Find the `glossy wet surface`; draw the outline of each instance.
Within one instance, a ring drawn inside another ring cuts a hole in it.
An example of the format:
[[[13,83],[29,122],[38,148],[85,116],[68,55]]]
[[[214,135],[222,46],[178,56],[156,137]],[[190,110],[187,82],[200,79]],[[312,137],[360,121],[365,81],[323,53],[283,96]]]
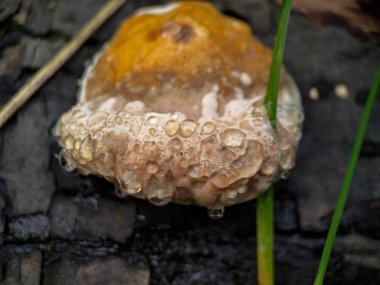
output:
[[[0,284],[22,284],[26,280],[31,284],[163,284],[254,284],[256,276],[255,239],[255,201],[225,209],[223,218],[215,220],[209,218],[206,209],[179,205],[154,206],[145,201],[127,198],[117,198],[112,184],[93,177],[83,177],[74,172],[68,173],[62,169],[54,154],[54,143],[48,132],[58,117],[75,103],[78,79],[83,72],[85,61],[90,58],[113,33],[118,23],[138,6],[152,4],[152,1],[131,2],[92,37],[68,64],[44,86],[0,132]],[[360,116],[376,64],[380,58],[376,41],[368,36],[354,36],[341,27],[320,25],[295,13],[291,18],[285,54],[285,63],[301,89],[306,119],[296,167],[287,180],[278,183],[276,198],[276,264],[277,284],[312,284],[330,215],[336,199]],[[349,197],[349,203],[342,221],[341,231],[327,275],[326,284],[378,284],[380,280],[380,226],[379,179],[376,170],[380,168],[379,150],[380,142],[380,104],[377,100]],[[73,1],[32,1],[29,9],[24,5],[12,10],[14,5],[22,1],[13,1],[7,8],[7,19],[0,13],[2,37],[0,41],[0,99],[3,103],[20,85],[100,7],[103,1],[97,0]],[[268,1],[242,1],[218,2],[218,7],[232,15],[237,15],[252,24],[254,32],[268,45],[272,44],[279,9]],[[337,96],[334,91],[342,83],[348,88],[348,97]],[[318,88],[318,100],[308,94],[312,87]],[[41,16],[25,17],[26,13]]]

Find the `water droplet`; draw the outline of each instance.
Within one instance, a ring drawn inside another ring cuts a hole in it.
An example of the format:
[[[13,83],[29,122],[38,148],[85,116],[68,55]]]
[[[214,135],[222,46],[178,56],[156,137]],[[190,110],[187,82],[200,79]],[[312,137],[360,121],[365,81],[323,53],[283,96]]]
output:
[[[146,170],[149,174],[153,174],[157,172],[159,168],[157,164],[158,163],[152,162],[154,161],[149,161],[146,166]]]
[[[171,111],[170,118],[173,120],[177,120],[178,118],[178,113],[174,111],[172,113]]]
[[[177,151],[181,149],[182,147],[182,143],[180,139],[176,138],[175,138],[171,140],[170,145],[170,146],[173,151]]]
[[[253,115],[251,116],[255,118],[262,117],[265,113],[265,112],[261,106],[259,107],[254,108],[251,115]]]
[[[164,197],[162,198],[155,196],[151,197],[148,197],[149,203],[150,201],[153,205],[158,206],[164,206],[170,202],[171,198],[172,197]]]
[[[185,120],[180,123],[179,132],[179,133],[182,137],[187,138],[191,136],[197,127],[199,125],[193,121],[188,119],[186,120]]]
[[[171,201],[172,195],[172,191],[169,191],[157,185],[152,185],[149,189],[147,194],[148,198],[149,201],[154,205],[159,206],[163,206],[167,204]]]
[[[190,142],[194,144],[196,144],[200,142],[200,137],[196,134],[190,137]]]
[[[248,73],[244,72],[242,74],[241,72],[240,79],[240,80],[244,87],[245,85],[246,87],[251,85],[252,83],[252,79],[250,75]]]
[[[114,156],[110,153],[105,153],[101,152],[103,153],[98,154],[94,162],[96,170],[100,175],[107,176],[113,176],[114,174],[111,167],[108,166],[113,165],[114,165]]]
[[[227,129],[222,133],[221,132],[220,137],[223,144],[230,147],[237,147],[241,146],[246,138],[246,134],[243,132],[237,129]]]
[[[227,196],[229,199],[233,199],[237,197],[237,191],[233,190],[231,190],[227,192]]]
[[[118,111],[117,116],[122,118],[124,120],[128,119],[132,117],[132,114],[130,112],[123,110],[119,112]]]
[[[254,126],[259,127],[263,125],[264,123],[263,119],[261,117],[259,118],[253,118],[252,121]]]
[[[201,134],[210,134],[214,132],[216,128],[216,126],[211,122],[206,122],[203,126],[201,132]]]
[[[88,135],[82,142],[79,149],[80,156],[85,160],[87,161],[91,161],[93,157],[94,145],[92,140],[89,135]]]
[[[217,219],[219,219],[223,217],[224,215],[224,208],[219,208],[221,209],[208,209],[208,213],[209,217],[216,220]]]
[[[177,132],[179,128],[179,123],[177,121],[173,120],[168,120],[165,126],[165,130],[166,134],[170,137],[173,137]]]
[[[158,134],[157,130],[154,128],[150,128],[149,130],[149,134],[152,136],[157,136]]]
[[[123,118],[120,116],[116,116],[114,120],[117,125],[121,125],[123,122]]]
[[[264,152],[261,143],[260,143],[256,141],[249,141],[247,145],[247,151],[245,154],[241,156],[233,162],[234,166],[234,167],[238,168],[238,170],[240,177],[242,177],[246,178],[251,177],[259,170],[263,161]]]
[[[157,124],[158,122],[158,118],[154,116],[152,116],[147,119],[148,124],[153,126]]]
[[[140,180],[139,180],[137,175],[133,172],[128,170],[125,170],[123,173],[123,180],[124,180],[127,187],[124,191],[128,194],[135,194],[141,191],[141,185],[142,187]]]

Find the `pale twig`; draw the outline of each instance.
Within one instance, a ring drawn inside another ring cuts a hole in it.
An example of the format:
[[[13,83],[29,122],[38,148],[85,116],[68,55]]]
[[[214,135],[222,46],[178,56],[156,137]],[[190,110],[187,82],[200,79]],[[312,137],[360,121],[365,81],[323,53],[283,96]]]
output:
[[[106,20],[124,4],[128,0],[109,0],[91,20],[86,24],[84,26],[76,36],[67,44],[46,64],[31,77],[0,110],[0,129],[4,124],[48,79],[78,50],[78,49]]]

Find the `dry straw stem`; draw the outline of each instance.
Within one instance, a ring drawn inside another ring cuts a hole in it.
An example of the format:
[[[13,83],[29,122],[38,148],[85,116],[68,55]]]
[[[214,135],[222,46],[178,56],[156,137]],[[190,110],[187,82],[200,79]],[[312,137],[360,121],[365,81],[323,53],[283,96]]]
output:
[[[100,10],[80,31],[77,35],[54,56],[51,60],[32,76],[4,106],[0,110],[0,129],[7,121],[35,92],[78,50],[78,49],[106,20],[124,4],[128,0],[109,0]]]

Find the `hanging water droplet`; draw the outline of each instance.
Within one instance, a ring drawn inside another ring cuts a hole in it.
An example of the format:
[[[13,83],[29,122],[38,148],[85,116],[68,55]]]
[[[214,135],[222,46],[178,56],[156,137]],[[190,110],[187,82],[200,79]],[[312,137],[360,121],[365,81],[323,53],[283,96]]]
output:
[[[125,191],[126,193],[131,195],[139,193],[141,190],[141,186],[140,186],[136,184],[137,185],[133,184],[135,185],[128,185],[128,187]]]
[[[233,190],[231,190],[227,192],[227,196],[229,199],[233,199],[237,197],[237,191]]]
[[[152,185],[149,189],[147,194],[148,198],[148,199],[153,205],[158,206],[163,206],[167,204],[171,201],[173,192],[169,189],[165,189],[165,188],[158,185]]]
[[[136,194],[140,192],[141,190],[141,185],[140,181],[132,181],[128,184],[128,188],[124,191],[131,195],[134,194]]]
[[[152,196],[154,197],[148,197],[149,202],[156,206],[164,206],[170,202],[171,198],[172,197],[164,197],[160,198],[162,197]]]
[[[159,169],[159,168],[156,162],[152,161],[149,161],[148,163],[147,161],[146,170],[149,174],[153,174],[156,173]]]
[[[219,219],[223,217],[224,215],[224,208],[219,208],[221,209],[208,209],[208,213],[209,217],[216,220],[217,219]]]
[[[142,184],[141,183],[138,177],[135,173],[128,170],[125,170],[123,173],[123,178],[127,187],[124,191],[128,194],[130,194],[132,195],[137,193],[141,191]]]

